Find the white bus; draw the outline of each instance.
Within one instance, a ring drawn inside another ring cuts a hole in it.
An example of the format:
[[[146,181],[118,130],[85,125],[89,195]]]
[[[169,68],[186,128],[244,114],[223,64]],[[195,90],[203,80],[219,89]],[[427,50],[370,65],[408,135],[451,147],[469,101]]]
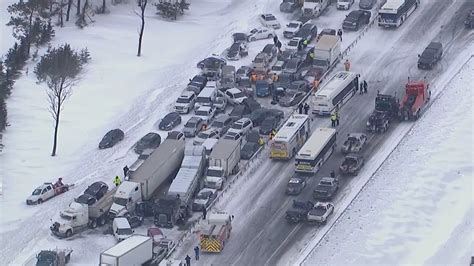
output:
[[[295,172],[304,173],[316,173],[325,161],[328,159],[335,149],[336,145],[336,130],[332,128],[317,128],[308,140],[304,145],[299,151],[295,158],[295,166],[296,164]]]
[[[291,159],[303,145],[307,139],[309,135],[310,131],[310,119],[308,115],[296,114],[290,117],[280,129],[277,133],[273,140],[271,144],[270,158],[275,159]]]
[[[322,115],[330,115],[333,109],[338,109],[346,102],[355,94],[355,90],[359,83],[359,76],[361,75],[352,72],[340,71],[333,76],[323,85],[321,89],[316,92],[312,99],[313,110],[312,111],[313,114]]]
[[[417,8],[420,3],[420,0],[388,0],[381,8],[379,11],[378,26],[385,27],[399,27],[413,12]]]

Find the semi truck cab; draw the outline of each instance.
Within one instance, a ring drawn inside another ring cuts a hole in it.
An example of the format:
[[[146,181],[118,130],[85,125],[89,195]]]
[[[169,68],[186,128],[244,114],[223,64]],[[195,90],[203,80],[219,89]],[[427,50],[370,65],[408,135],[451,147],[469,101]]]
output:
[[[50,228],[53,233],[61,237],[68,237],[72,235],[77,230],[88,225],[89,221],[88,210],[88,206],[85,204],[81,204],[73,201],[65,211],[61,211],[57,217],[53,220],[53,224]]]
[[[141,184],[139,183],[128,181],[124,181],[118,188],[113,198],[113,203],[109,211],[109,218],[113,219],[113,218],[121,215],[124,211],[133,212],[135,208],[137,202],[141,201],[142,199]]]
[[[208,168],[207,173],[205,179],[205,187],[217,189],[222,189],[225,178],[225,172],[223,168],[221,167],[216,166],[212,166]]]

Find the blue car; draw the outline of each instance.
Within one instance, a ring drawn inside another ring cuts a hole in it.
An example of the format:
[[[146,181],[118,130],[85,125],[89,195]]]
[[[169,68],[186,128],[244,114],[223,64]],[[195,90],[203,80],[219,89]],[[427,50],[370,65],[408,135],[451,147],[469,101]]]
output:
[[[271,92],[270,85],[268,81],[264,80],[257,80],[256,83],[255,87],[256,89],[256,93],[257,97],[265,97],[270,96]]]

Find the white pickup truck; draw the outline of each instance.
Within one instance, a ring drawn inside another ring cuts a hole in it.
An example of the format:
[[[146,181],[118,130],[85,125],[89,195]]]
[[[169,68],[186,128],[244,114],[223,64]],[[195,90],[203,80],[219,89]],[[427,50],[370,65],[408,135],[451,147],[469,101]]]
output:
[[[329,217],[334,211],[334,206],[332,203],[328,202],[317,202],[312,209],[308,212],[307,217],[307,221],[315,223],[326,224],[327,221]]]

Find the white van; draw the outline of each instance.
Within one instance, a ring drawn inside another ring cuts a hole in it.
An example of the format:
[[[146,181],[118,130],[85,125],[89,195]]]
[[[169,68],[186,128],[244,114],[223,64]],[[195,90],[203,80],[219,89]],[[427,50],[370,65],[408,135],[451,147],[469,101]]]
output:
[[[134,232],[131,227],[128,221],[125,217],[118,217],[113,220],[113,226],[112,224],[113,229],[113,233],[115,237],[118,241],[121,241],[126,239],[130,237]]]
[[[214,101],[217,96],[218,88],[213,86],[206,86],[199,94],[196,99],[195,106],[196,110],[197,109],[201,106],[212,106],[213,101]]]

